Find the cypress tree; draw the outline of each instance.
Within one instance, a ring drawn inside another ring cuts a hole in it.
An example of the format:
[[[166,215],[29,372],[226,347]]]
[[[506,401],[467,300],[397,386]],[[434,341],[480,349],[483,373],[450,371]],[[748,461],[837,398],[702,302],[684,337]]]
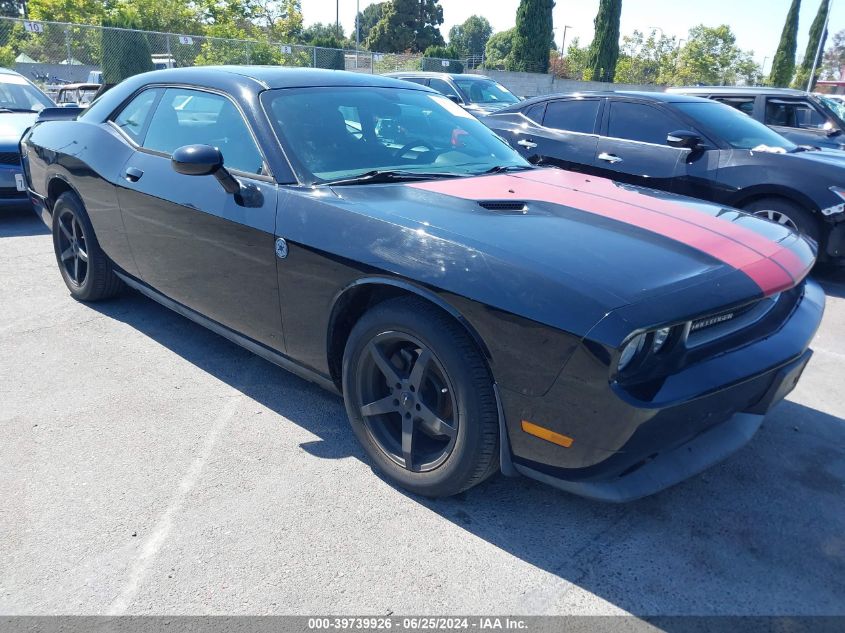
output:
[[[555,4],[553,0],[521,0],[517,10],[515,32],[508,70],[539,72],[548,72],[550,52],[549,43],[553,38],[552,17],[552,10]]]
[[[810,74],[812,72],[814,61],[820,45],[823,51],[827,36],[827,31],[825,25],[829,8],[829,0],[821,0],[818,11],[810,29],[808,42],[805,54],[799,69],[793,81],[793,87],[801,89],[806,89]],[[821,61],[820,58],[813,80],[814,85],[820,73]]]
[[[793,0],[786,19],[777,51],[774,57],[772,67],[768,81],[769,85],[780,87],[787,87],[792,79],[795,69],[795,59],[800,6],[800,0]]]
[[[599,9],[594,22],[595,26],[595,35],[588,53],[587,71],[592,81],[613,82],[619,53],[620,24],[622,0],[600,0]]]
[[[110,86],[116,84],[133,75],[154,70],[154,66],[151,57],[151,50],[145,33],[134,30],[117,30],[110,28],[103,28],[102,33],[102,56],[103,86]],[[136,27],[134,22],[125,20],[111,21],[103,19],[103,27],[117,27],[132,29]]]

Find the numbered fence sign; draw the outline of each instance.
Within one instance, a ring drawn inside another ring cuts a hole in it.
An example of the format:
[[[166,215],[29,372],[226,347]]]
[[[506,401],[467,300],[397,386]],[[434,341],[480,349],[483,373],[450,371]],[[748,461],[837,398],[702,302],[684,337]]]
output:
[[[179,39],[179,43],[183,45],[193,45],[193,41],[192,37],[188,36],[180,36]]]
[[[382,61],[384,56],[382,55],[384,54],[373,54],[373,60],[376,61]]]
[[[44,25],[38,22],[28,21],[24,21],[24,27],[27,32],[36,33],[44,33]]]
[[[444,67],[449,67],[451,62],[447,60],[441,60],[441,65]]]
[[[292,52],[292,47],[288,45],[282,45],[280,48],[282,53],[287,54],[293,53]]]

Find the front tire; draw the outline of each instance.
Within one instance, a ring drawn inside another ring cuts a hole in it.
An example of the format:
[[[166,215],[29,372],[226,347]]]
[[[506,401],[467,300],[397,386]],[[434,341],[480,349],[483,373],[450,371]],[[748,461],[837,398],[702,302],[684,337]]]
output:
[[[754,215],[765,218],[786,226],[820,243],[820,229],[818,220],[811,212],[786,199],[775,197],[768,197],[755,200],[745,206],[743,210]]]
[[[123,283],[115,274],[111,262],[99,246],[92,225],[82,202],[75,193],[65,192],[58,199],[53,208],[52,232],[55,256],[64,282],[73,297],[79,301],[91,302],[112,297],[118,294],[123,288]]]
[[[417,298],[398,298],[379,304],[360,319],[349,336],[343,359],[343,387],[345,404],[352,428],[376,469],[407,490],[429,497],[451,496],[476,485],[493,473],[497,466],[498,414],[492,379],[485,362],[474,343],[460,325],[432,304]]]

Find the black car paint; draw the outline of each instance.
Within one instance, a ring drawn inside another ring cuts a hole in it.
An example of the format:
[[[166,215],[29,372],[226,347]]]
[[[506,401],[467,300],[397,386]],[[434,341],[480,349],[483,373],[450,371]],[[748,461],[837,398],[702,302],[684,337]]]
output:
[[[746,303],[761,293],[745,274],[682,244],[586,215],[563,204],[530,202],[526,213],[503,213],[435,193],[394,184],[330,188],[297,186],[288,162],[261,109],[259,93],[286,81],[298,87],[332,84],[413,87],[377,77],[315,71],[274,74],[273,69],[174,69],[138,76],[105,94],[77,121],[57,121],[36,125],[23,140],[28,181],[42,218],[49,223],[52,204],[63,191],[75,191],[86,205],[101,246],[135,287],[266,357],[321,384],[338,389],[344,338],[355,318],[374,301],[402,292],[424,296],[462,322],[485,355],[499,390],[507,433],[501,440],[524,473],[582,478],[613,477],[643,461],[643,450],[671,450],[729,415],[719,398],[729,398],[740,409],[752,410],[766,390],[779,385],[778,370],[803,358],[821,316],[823,300],[813,282],[802,282],[789,297],[794,312],[776,338],[754,333],[754,354],[746,354],[748,341],[709,346],[709,363],[691,365],[659,380],[651,397],[629,391],[612,378],[620,347],[632,331],[672,324]],[[235,97],[262,148],[273,179],[251,178],[264,194],[264,207],[246,208],[234,204],[213,178],[181,176],[172,171],[166,158],[134,147],[107,118],[142,87],[178,84],[217,91]],[[566,451],[520,431],[525,418],[578,438]],[[748,217],[752,224],[807,256],[810,247],[792,233]],[[597,259],[589,251],[605,240],[616,244]],[[125,178],[129,166],[145,172],[135,184]],[[636,189],[644,203],[667,194]],[[285,259],[275,256],[274,241],[287,240]],[[674,428],[671,444],[660,439],[668,426]],[[721,209],[701,204],[702,212],[718,215]],[[745,389],[742,377],[755,381],[753,389]]]
[[[845,156],[835,151],[806,151],[786,154],[733,148],[674,105],[700,98],[666,93],[605,92],[601,93],[573,93],[544,96],[503,110],[481,120],[535,164],[551,165],[738,208],[762,197],[782,197],[812,212],[822,228],[821,259],[839,260],[845,257],[845,211],[827,216],[821,211],[841,206],[844,201],[830,190],[831,186],[845,187]],[[610,101],[622,101],[645,104],[660,111],[662,115],[676,121],[680,129],[690,130],[702,136],[702,147],[691,149],[607,137]],[[548,128],[523,114],[540,103],[562,100],[600,98],[602,105],[592,135]],[[610,163],[599,159],[603,153],[622,159],[619,163]]]

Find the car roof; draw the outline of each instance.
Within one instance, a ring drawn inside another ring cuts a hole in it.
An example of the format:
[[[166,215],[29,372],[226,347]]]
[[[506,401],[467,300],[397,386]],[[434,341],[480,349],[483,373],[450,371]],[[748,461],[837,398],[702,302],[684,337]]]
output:
[[[408,84],[399,80],[368,73],[359,73],[337,70],[306,68],[296,68],[273,66],[232,66],[212,66],[166,69],[145,73],[136,77],[143,78],[145,83],[180,81],[201,85],[210,82],[217,83],[227,75],[231,78],[239,77],[253,80],[263,88],[270,89],[329,86],[351,86],[408,88]],[[417,86],[422,90],[430,90],[426,87]]]
[[[617,91],[605,90],[603,91],[583,91],[559,93],[544,95],[525,100],[499,112],[504,113],[510,110],[521,110],[528,106],[546,101],[563,98],[584,97],[632,97],[640,100],[669,103],[698,102],[710,100],[699,97],[680,94],[661,92],[621,90]]]
[[[84,83],[75,83],[65,84],[60,87],[59,90],[88,88],[93,89],[99,89],[101,84],[88,83],[82,82]]]
[[[0,67],[0,74],[22,76],[21,74],[11,69]]]
[[[806,96],[808,93],[802,90],[786,88],[768,87],[763,86],[757,87],[741,86],[743,87],[717,86],[695,86],[693,87],[673,87],[666,90],[668,93],[679,94],[700,94],[717,95],[721,94],[728,95],[746,95],[750,96],[759,94],[793,96]]]
[[[388,77],[413,77],[467,79],[492,80],[490,77],[484,75],[472,73],[445,73],[429,71],[397,71],[399,72],[384,73],[383,76]]]

